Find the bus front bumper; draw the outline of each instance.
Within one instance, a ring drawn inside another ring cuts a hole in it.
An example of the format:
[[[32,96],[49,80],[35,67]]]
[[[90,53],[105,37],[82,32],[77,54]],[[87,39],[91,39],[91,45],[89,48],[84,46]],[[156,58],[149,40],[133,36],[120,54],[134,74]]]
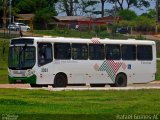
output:
[[[10,84],[19,83],[23,83],[36,84],[36,79],[37,79],[36,75],[33,75],[29,77],[14,77],[8,76],[8,79]]]

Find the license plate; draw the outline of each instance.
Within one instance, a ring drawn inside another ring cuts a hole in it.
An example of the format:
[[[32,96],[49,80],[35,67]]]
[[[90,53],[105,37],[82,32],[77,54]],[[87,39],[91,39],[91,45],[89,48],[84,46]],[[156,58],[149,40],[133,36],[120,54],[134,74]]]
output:
[[[22,83],[22,80],[16,80],[17,83]]]

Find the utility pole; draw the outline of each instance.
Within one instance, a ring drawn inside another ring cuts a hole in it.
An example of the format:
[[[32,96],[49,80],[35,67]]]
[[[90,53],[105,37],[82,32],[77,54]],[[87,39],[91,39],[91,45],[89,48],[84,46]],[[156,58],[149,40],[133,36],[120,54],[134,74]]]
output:
[[[11,5],[12,1],[13,0],[9,0],[9,24],[10,26],[12,17],[11,13],[12,3]],[[9,37],[11,37],[11,30],[9,28]]]
[[[115,0],[115,4],[114,17],[114,21],[116,25],[117,19],[117,0]]]
[[[3,28],[6,29],[6,0],[3,0]]]
[[[160,0],[157,0],[156,6],[157,10],[157,22],[160,23]]]
[[[158,33],[158,25],[160,22],[160,0],[157,0],[156,3],[156,23],[155,32]]]
[[[11,13],[12,3],[11,5],[12,1],[13,0],[9,0],[9,24],[11,24],[11,17],[12,19]]]

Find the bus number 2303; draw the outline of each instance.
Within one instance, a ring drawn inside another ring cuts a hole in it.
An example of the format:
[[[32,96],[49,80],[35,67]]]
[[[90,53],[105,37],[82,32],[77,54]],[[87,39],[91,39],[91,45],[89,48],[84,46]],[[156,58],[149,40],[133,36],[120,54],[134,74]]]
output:
[[[42,67],[41,72],[48,72],[48,68],[43,68]]]

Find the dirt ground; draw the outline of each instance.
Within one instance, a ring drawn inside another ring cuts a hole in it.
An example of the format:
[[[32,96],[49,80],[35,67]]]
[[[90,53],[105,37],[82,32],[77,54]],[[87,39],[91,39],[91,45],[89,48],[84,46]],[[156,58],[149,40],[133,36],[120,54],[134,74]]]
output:
[[[144,87],[149,88],[155,88],[160,89],[160,81],[154,81],[149,83],[143,84],[131,84],[127,86],[129,88],[131,87],[134,88],[132,87],[137,88],[146,88]],[[32,87],[28,84],[0,84],[0,88],[20,88],[25,89],[29,89]],[[89,86],[67,86],[67,88],[92,88]],[[98,87],[101,88],[112,88],[108,85],[104,86],[106,87]],[[52,86],[47,86],[49,87],[45,87],[48,88],[52,88]]]

